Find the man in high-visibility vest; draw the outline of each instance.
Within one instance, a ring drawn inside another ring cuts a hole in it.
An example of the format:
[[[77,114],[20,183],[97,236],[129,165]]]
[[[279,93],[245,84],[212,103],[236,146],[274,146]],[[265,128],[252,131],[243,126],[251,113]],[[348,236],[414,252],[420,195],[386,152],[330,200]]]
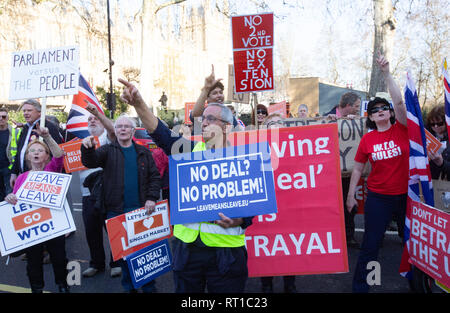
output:
[[[174,276],[176,292],[202,293],[207,288],[208,292],[217,293],[229,293],[244,292],[246,281],[248,277],[247,260],[247,254],[245,246],[245,228],[251,225],[252,217],[242,218],[230,218],[219,212],[218,220],[211,222],[194,223],[175,225],[173,250]],[[134,107],[144,126],[157,144],[168,154],[200,151],[215,148],[224,148],[227,144],[227,133],[232,127],[233,117],[230,109],[221,104],[210,103],[203,113],[202,120],[202,134],[204,141],[196,143],[173,133],[152,113],[145,103],[136,87],[127,81],[118,79],[125,86],[121,99]]]
[[[19,128],[13,128],[8,122],[9,118],[8,114],[8,110],[5,108],[0,108],[0,173],[0,177],[2,181],[0,188],[0,201],[4,201],[3,200],[5,196],[12,192],[10,184],[11,169],[14,162],[15,155],[17,154],[17,144],[21,129]]]

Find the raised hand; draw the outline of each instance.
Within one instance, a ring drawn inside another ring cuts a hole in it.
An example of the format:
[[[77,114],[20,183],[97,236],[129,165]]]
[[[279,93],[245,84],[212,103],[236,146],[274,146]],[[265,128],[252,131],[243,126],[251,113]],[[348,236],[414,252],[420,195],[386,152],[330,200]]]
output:
[[[145,105],[144,101],[139,91],[134,85],[127,81],[123,79],[119,78],[118,81],[124,85],[124,89],[122,94],[120,98],[122,101],[130,105],[134,106],[138,106],[143,104]]]
[[[85,137],[82,141],[83,146],[88,149],[96,146],[97,144],[97,143],[94,136],[87,136],[89,137]]]
[[[44,138],[48,138],[46,137],[50,136],[49,131],[47,127],[40,127],[40,125],[41,124],[37,123],[35,131],[38,135]]]
[[[389,61],[380,53],[382,52],[378,52],[378,56],[376,60],[377,62],[377,64],[380,69],[380,71],[384,73],[385,74],[389,73],[390,69],[389,68]]]
[[[97,116],[99,112],[96,106],[86,100],[83,101],[85,101],[87,105],[85,109],[90,113],[95,116]]]
[[[222,80],[222,78],[218,79],[215,79],[214,66],[215,65],[211,65],[212,67],[211,74],[207,77],[205,79],[204,87],[207,91],[208,90],[218,82]]]

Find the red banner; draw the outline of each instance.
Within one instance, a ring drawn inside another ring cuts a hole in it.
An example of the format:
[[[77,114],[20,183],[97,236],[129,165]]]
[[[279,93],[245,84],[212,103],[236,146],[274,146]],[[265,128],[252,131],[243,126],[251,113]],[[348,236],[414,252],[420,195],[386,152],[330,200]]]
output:
[[[238,144],[268,141],[271,148],[271,158],[274,174],[278,213],[255,217],[252,224],[246,231],[246,243],[248,254],[249,277],[348,272],[347,252],[345,236],[343,202],[339,154],[338,133],[336,124],[319,125],[232,133],[229,141],[233,144]]]
[[[410,239],[408,242],[408,249],[411,263],[450,289],[450,215],[428,205],[408,199],[407,215],[410,221]]]
[[[233,51],[234,67],[235,93],[274,90],[273,63],[273,13],[267,14],[262,14],[242,16],[236,16],[231,19],[232,25]]]

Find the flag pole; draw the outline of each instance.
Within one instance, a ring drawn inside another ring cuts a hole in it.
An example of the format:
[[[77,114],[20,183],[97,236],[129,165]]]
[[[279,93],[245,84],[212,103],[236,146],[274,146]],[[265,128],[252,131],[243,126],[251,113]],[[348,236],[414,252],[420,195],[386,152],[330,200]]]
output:
[[[48,97],[44,97],[42,101],[41,108],[41,113],[40,122],[39,124],[41,128],[45,127],[46,108],[47,98]],[[43,142],[43,138],[41,137],[39,137],[39,140]]]

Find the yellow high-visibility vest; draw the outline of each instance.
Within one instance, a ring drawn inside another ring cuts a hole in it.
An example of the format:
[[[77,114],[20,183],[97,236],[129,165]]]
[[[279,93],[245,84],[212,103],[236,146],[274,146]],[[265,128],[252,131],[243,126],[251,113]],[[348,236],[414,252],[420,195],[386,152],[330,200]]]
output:
[[[8,168],[11,169],[14,163],[15,157],[17,153],[17,143],[18,137],[19,137],[21,132],[21,128],[17,129],[13,127],[10,128],[11,133],[10,135],[11,137],[10,146],[10,152],[12,159],[12,160]]]
[[[201,240],[206,246],[213,247],[240,247],[245,245],[245,231],[240,226],[228,228],[224,228],[216,224],[205,222],[201,222],[199,223],[191,223],[174,225],[174,236],[184,242],[189,243],[194,242],[199,235]],[[199,142],[194,147],[193,152],[202,151],[206,150],[206,146],[204,142]]]

